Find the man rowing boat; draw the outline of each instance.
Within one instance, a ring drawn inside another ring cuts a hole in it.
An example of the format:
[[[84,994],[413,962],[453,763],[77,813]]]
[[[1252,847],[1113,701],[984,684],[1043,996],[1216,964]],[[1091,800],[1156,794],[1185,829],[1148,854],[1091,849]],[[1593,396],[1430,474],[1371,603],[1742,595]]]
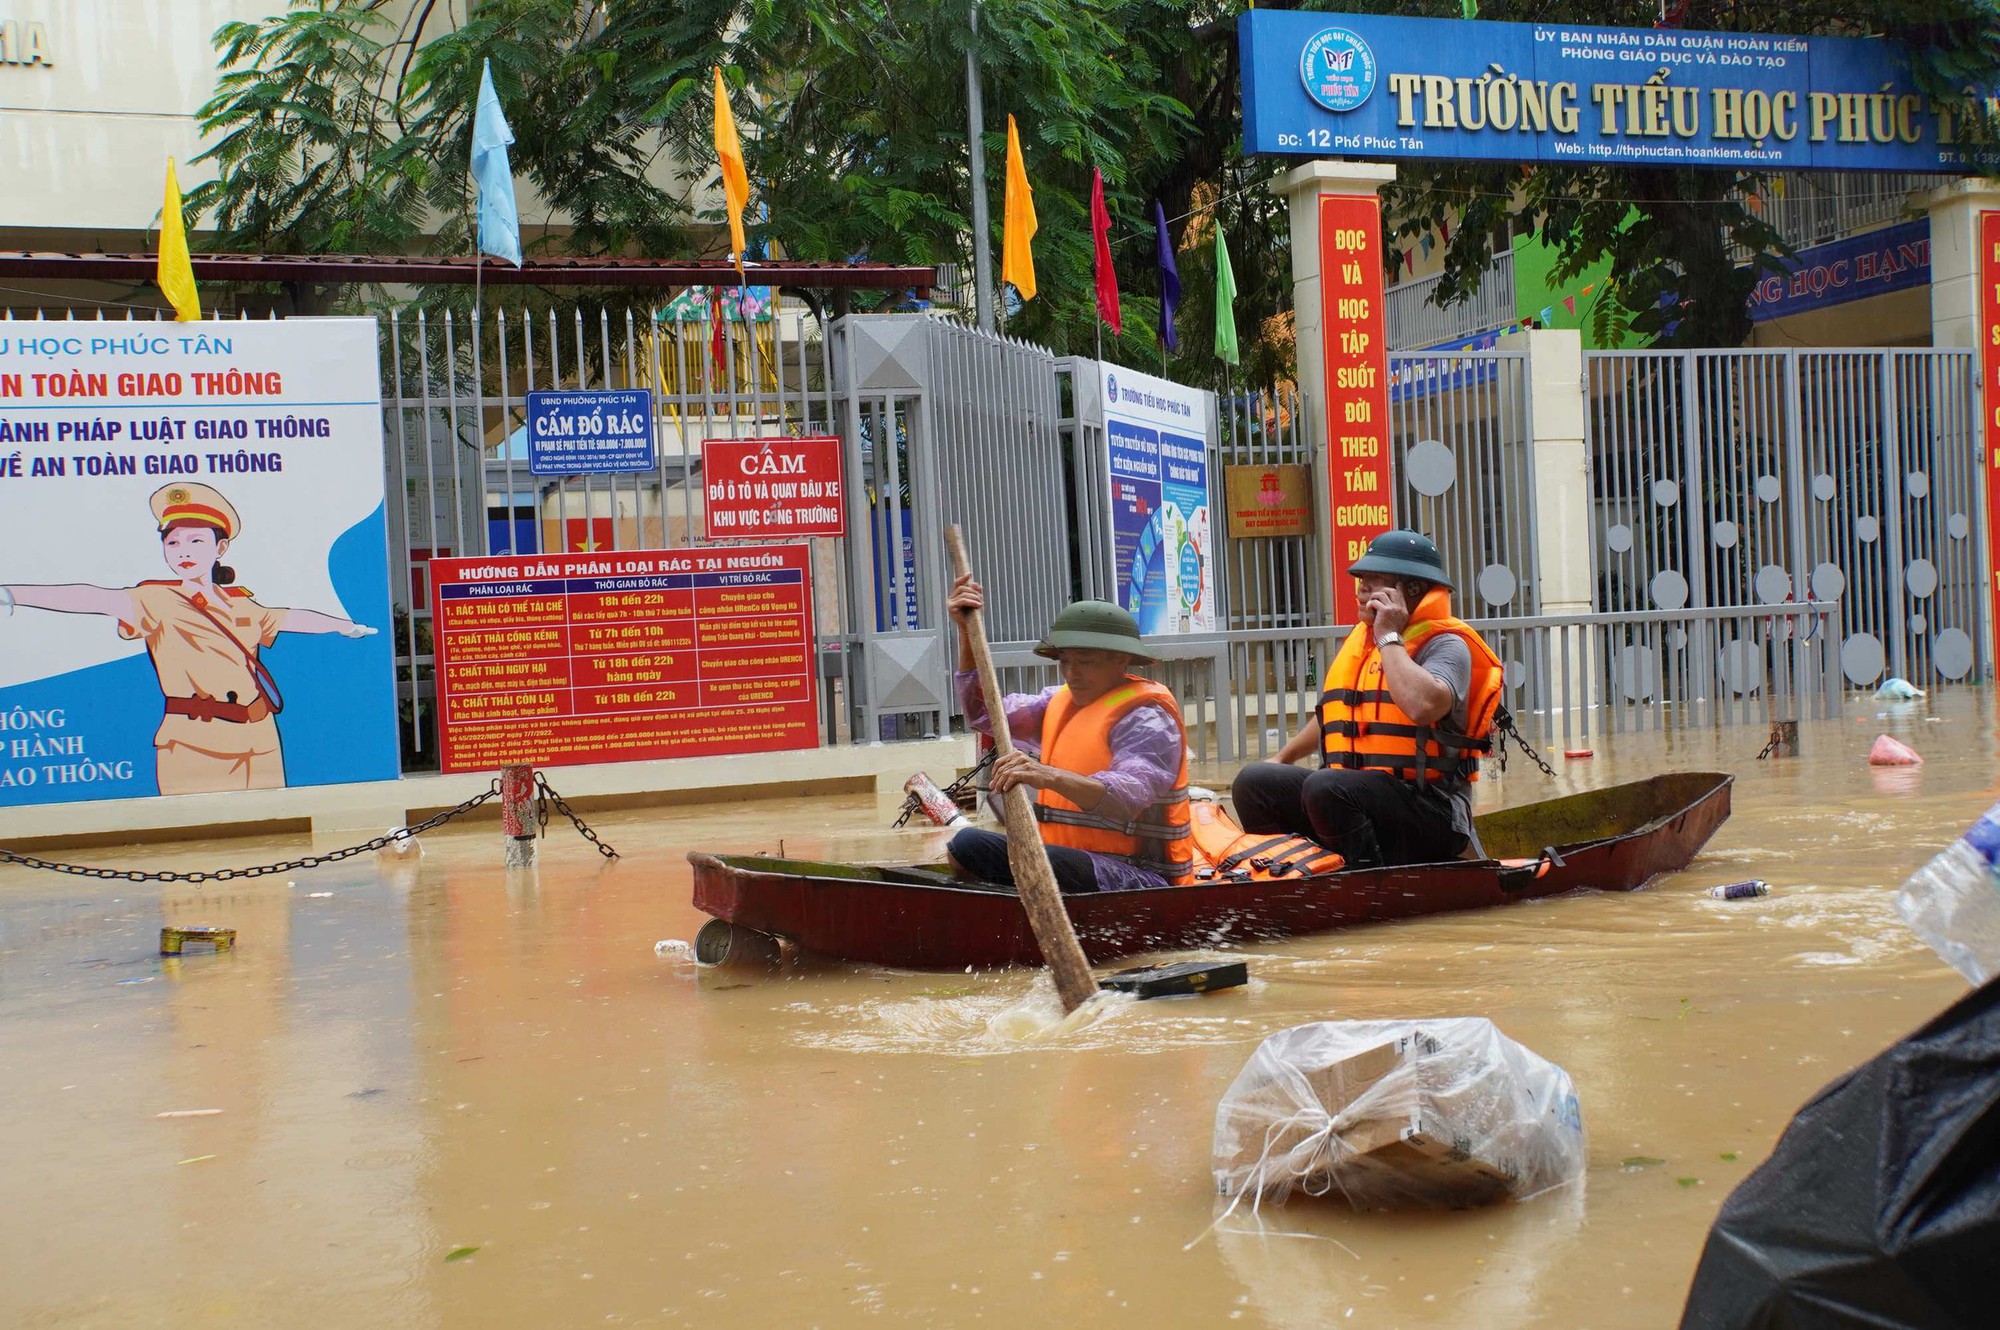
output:
[[[1017,750],[997,760],[989,781],[997,794],[1021,784],[1035,791],[1034,810],[1058,885],[1065,892],[1113,891],[1186,884],[1192,877],[1193,855],[1187,789],[1187,738],[1177,703],[1166,687],[1130,672],[1136,663],[1153,660],[1130,613],[1105,601],[1080,601],[1061,610],[1036,653],[1057,662],[1064,682],[1035,694],[1009,694],[1001,705]],[[990,733],[987,701],[981,691],[967,628],[967,616],[983,607],[983,588],[968,575],[955,580],[947,605],[959,629],[958,696],[969,727]],[[1005,836],[970,827],[955,835],[946,848],[955,872],[970,879],[1012,884]]]

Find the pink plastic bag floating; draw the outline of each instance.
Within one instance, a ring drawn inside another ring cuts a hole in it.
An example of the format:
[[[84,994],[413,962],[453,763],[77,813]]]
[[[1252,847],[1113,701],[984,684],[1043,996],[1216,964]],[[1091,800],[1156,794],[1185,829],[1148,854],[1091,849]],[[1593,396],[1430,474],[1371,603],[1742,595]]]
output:
[[[1910,747],[1885,734],[1875,740],[1868,759],[1870,766],[1910,766],[1923,764],[1924,759]]]

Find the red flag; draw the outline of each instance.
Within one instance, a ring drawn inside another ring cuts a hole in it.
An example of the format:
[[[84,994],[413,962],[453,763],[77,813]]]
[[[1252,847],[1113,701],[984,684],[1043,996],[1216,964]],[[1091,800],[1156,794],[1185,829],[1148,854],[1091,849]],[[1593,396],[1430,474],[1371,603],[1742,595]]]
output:
[[[1439,226],[1442,242],[1448,245],[1450,241],[1450,229],[1448,221],[1441,217],[1439,220]]]
[[[1576,296],[1563,296],[1563,303],[1568,314],[1574,315],[1576,311]]]
[[[726,327],[723,297],[719,289],[711,288],[712,305],[711,310],[711,381],[721,383],[727,378],[726,349]]]
[[[1091,217],[1095,246],[1094,266],[1096,299],[1099,316],[1109,326],[1115,335],[1122,335],[1122,313],[1109,241],[1110,221],[1104,199],[1101,171],[1094,168],[1091,204]]]
[[[1401,256],[1402,264],[1405,270],[1413,273],[1414,269],[1414,263],[1413,250],[1402,250]]]

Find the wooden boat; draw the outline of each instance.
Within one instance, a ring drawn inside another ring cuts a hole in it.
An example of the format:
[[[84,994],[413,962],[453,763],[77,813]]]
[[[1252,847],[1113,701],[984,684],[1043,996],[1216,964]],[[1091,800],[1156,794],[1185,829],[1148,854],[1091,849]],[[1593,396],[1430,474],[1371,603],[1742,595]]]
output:
[[[1630,891],[1686,866],[1730,813],[1731,775],[1683,772],[1487,813],[1476,820],[1487,860],[1347,871],[1317,877],[1252,883],[1221,882],[1141,891],[1071,895],[1064,898],[1080,941],[1094,963],[1137,952],[1222,945],[1320,932],[1354,924],[1506,904],[1584,888]],[[1042,964],[1038,946],[1013,889],[959,881],[937,867],[884,867],[690,852],[695,907],[738,928],[788,939],[804,951],[849,961],[914,970]]]

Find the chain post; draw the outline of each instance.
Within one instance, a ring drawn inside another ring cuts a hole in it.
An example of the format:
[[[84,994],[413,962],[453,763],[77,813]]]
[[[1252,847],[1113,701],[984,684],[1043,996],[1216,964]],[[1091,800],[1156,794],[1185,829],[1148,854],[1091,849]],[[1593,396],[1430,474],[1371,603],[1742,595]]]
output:
[[[536,772],[529,765],[510,765],[502,769],[499,782],[501,794],[503,837],[503,862],[507,869],[534,868],[537,859]]]

